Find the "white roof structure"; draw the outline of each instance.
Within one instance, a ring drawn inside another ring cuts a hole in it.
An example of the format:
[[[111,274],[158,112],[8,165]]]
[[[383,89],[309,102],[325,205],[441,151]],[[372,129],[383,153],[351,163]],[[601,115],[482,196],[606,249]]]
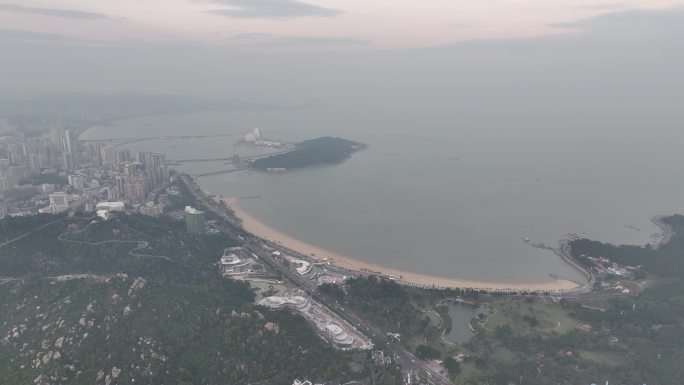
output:
[[[277,296],[272,296],[261,299],[258,304],[269,308],[275,310],[287,308],[303,312],[306,312],[310,308],[310,304],[308,300],[301,296],[293,296],[289,297]]]
[[[372,348],[372,341],[364,341],[363,337],[356,338],[353,334],[356,334],[351,326],[340,320],[336,320],[334,315],[330,313],[316,303],[311,303],[307,298],[297,295],[291,296],[272,296],[264,298],[258,302],[259,305],[267,307],[272,310],[289,309],[300,313],[316,326],[321,335],[325,336],[333,345],[343,350],[355,348],[364,349]]]
[[[220,261],[221,265],[236,265],[241,263],[242,261],[237,255],[230,253],[231,254],[223,255]]]
[[[241,258],[238,254],[242,249],[241,247],[232,247],[224,250],[224,253],[219,261],[220,270],[225,275],[229,275],[234,276],[250,272],[253,260],[248,257]]]
[[[262,140],[263,138],[262,132],[261,132],[260,128],[257,127],[256,129],[255,127],[252,133],[256,139],[257,140]]]
[[[264,138],[260,128],[254,128],[251,132],[247,133],[244,137],[244,141],[248,143],[255,143],[264,140]]]
[[[299,266],[295,269],[300,275],[304,275],[310,272],[312,268],[311,264],[307,261],[301,260],[295,260],[294,263],[295,263]]]
[[[344,346],[348,346],[353,344],[354,338],[350,336],[339,326],[331,323],[325,326],[326,331],[329,337],[333,340],[335,344]]]
[[[313,384],[309,381],[308,380],[304,381],[303,382],[297,379],[295,379],[293,383],[293,385],[311,385]]]
[[[322,275],[318,277],[318,280],[319,284],[326,284],[324,283],[330,284],[335,283],[335,278],[331,277],[333,276],[326,275]]]
[[[120,202],[101,202],[96,205],[96,210],[118,211],[124,211],[125,209],[125,205],[124,203],[119,201]]]
[[[190,206],[186,206],[184,211],[187,213],[192,214],[199,214],[202,212]]]

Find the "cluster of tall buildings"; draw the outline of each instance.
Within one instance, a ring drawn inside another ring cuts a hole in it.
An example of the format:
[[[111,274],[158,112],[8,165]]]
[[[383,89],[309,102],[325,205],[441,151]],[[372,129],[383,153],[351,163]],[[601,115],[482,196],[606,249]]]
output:
[[[63,212],[71,206],[96,202],[103,200],[116,201],[128,201],[133,204],[148,204],[145,210],[155,214],[160,209],[153,204],[149,206],[149,201],[154,201],[156,196],[151,194],[160,191],[168,184],[169,174],[164,153],[139,152],[132,155],[129,150],[103,143],[82,143],[77,140],[76,132],[59,126],[50,127],[49,131],[39,136],[29,137],[24,133],[13,129],[6,120],[0,119],[0,194],[8,190],[33,188],[37,194],[34,204],[38,205],[49,200],[50,206],[43,208],[41,212]],[[20,187],[20,182],[31,177],[47,178],[56,180],[36,186],[24,185]],[[30,210],[27,204],[22,210]],[[69,183],[65,186],[59,179]]]
[[[73,170],[75,160],[73,156],[75,145],[73,134],[70,130],[58,129],[52,129],[50,137],[41,136],[27,138],[25,134],[17,132],[7,125],[3,124],[0,133],[0,192],[17,187],[22,179],[28,178],[32,175],[47,170],[56,170],[62,168],[66,170]],[[64,152],[65,147],[72,150],[68,153]],[[58,140],[52,136],[59,136]]]
[[[164,153],[139,152],[132,156],[129,150],[120,150],[102,143],[90,143],[86,152],[91,163],[95,168],[109,171],[109,200],[126,199],[136,202],[143,202],[151,191],[166,185],[169,179],[169,173]]]

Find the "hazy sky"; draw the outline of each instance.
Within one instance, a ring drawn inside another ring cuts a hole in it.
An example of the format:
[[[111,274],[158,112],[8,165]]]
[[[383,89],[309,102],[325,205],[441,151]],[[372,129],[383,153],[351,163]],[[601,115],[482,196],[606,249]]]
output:
[[[105,40],[134,39],[185,40],[263,49],[286,46],[323,46],[327,49],[411,48],[440,45],[466,40],[537,36],[564,30],[550,26],[613,12],[634,9],[661,9],[684,4],[684,0],[110,0],[0,0],[0,25],[2,29],[25,33],[57,34],[76,39]]]
[[[533,105],[560,100],[577,104],[595,102],[588,109],[621,106],[617,101],[630,99],[630,109],[643,105],[681,109],[684,87],[684,6],[669,7],[674,1],[653,0],[624,3],[572,0],[517,1],[489,0],[465,1],[371,0],[318,0],[314,3],[300,3],[293,0],[28,0],[19,2],[0,1],[0,97],[13,99],[74,92],[107,93],[132,91],[296,104],[350,102],[380,106],[396,106],[390,99],[413,106],[450,108],[451,103],[486,103],[499,97],[503,109],[529,102],[524,111],[537,110]]]

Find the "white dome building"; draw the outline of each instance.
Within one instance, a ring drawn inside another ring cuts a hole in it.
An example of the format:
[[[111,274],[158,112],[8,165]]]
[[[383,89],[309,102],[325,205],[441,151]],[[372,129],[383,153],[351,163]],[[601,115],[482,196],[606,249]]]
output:
[[[255,128],[252,133],[256,139],[258,141],[263,139],[263,136],[261,131],[260,128]]]
[[[252,133],[249,133],[245,135],[244,140],[245,142],[250,143],[255,143],[257,140],[256,136]]]

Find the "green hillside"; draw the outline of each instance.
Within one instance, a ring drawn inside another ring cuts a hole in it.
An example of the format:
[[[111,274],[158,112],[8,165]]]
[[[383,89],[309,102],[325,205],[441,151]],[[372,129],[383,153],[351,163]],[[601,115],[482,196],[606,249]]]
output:
[[[351,156],[351,154],[363,148],[362,144],[340,138],[330,137],[323,137],[315,139],[307,140],[297,144],[294,150],[282,154],[278,154],[255,160],[250,166],[258,170],[279,169],[295,169],[310,166],[335,164],[343,162]]]
[[[151,384],[236,384],[257,383],[290,384],[295,377],[348,379],[362,374],[352,372],[347,365],[352,360],[348,354],[333,349],[323,342],[300,317],[286,313],[262,311],[253,305],[254,294],[248,285],[220,277],[214,265],[225,247],[235,243],[224,235],[194,237],[184,232],[181,222],[137,216],[120,216],[104,223],[91,218],[42,217],[10,218],[0,221],[0,244],[11,241],[0,248],[0,384],[125,384],[134,383]],[[18,235],[46,225],[28,236],[11,243]]]

